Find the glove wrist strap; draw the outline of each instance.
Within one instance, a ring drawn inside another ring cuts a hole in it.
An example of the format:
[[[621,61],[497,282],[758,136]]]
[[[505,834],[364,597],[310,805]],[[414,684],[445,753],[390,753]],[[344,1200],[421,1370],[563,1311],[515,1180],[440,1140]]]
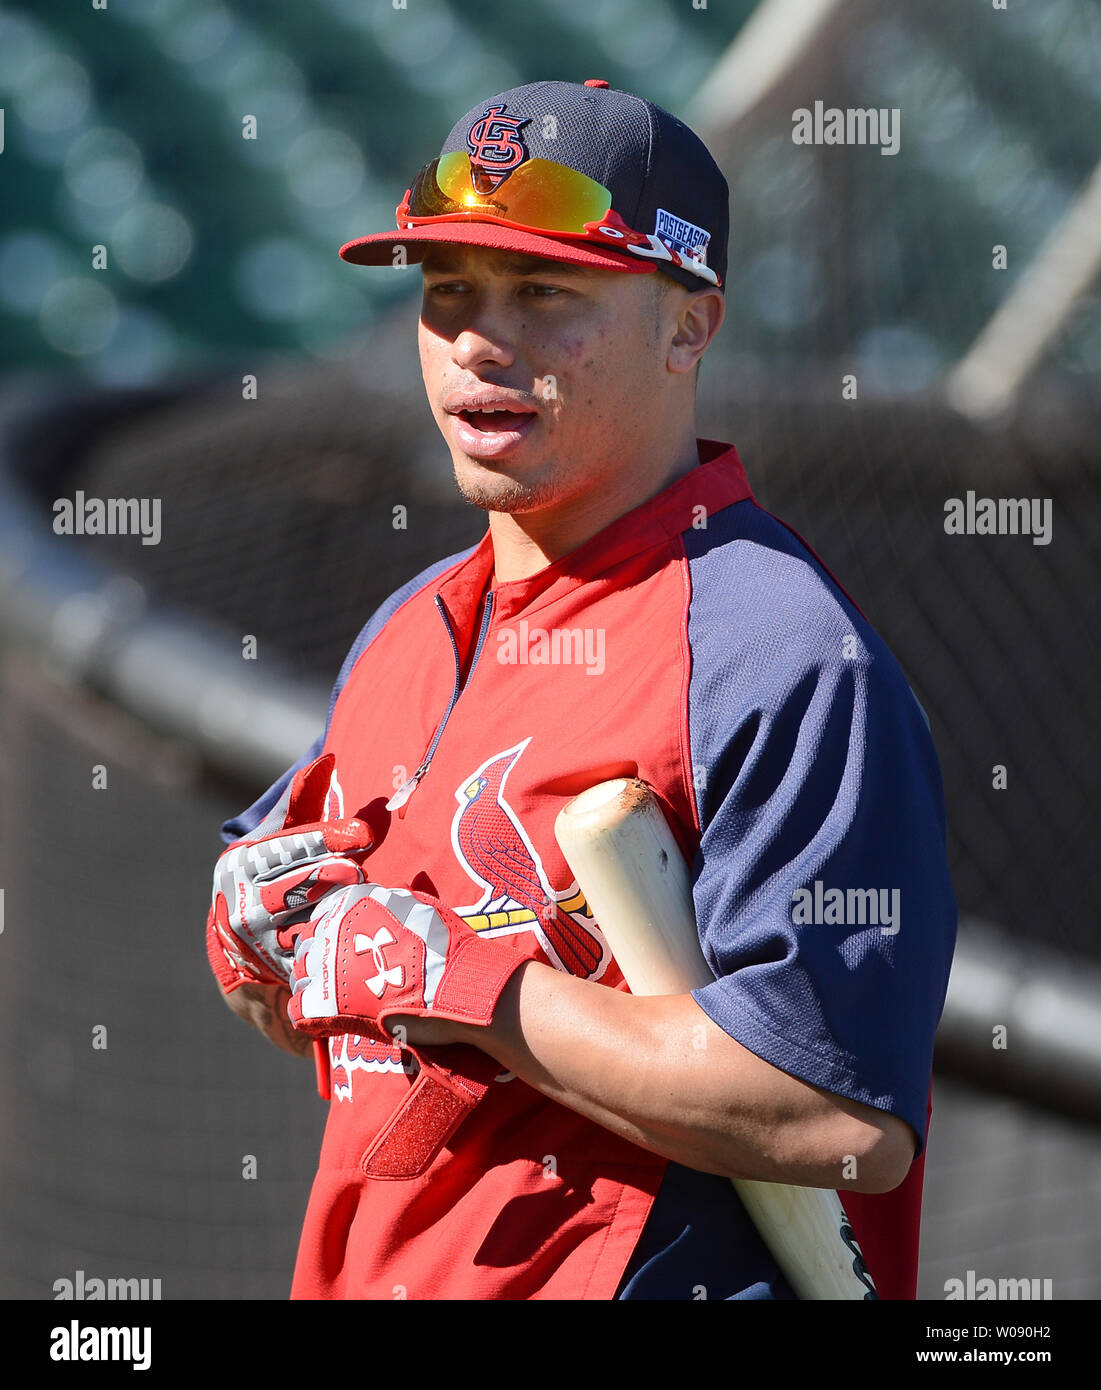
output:
[[[360,1169],[368,1179],[403,1180],[417,1177],[426,1172],[442,1148],[489,1089],[500,1067],[495,1060],[473,1047],[458,1045],[433,1050],[432,1062],[412,1048],[422,1067],[408,1094],[361,1157]]]
[[[529,958],[513,948],[492,940],[485,940],[472,935],[451,951],[447,969],[437,991],[429,1015],[435,1014],[482,1026],[489,1026],[500,995],[511,976]]]

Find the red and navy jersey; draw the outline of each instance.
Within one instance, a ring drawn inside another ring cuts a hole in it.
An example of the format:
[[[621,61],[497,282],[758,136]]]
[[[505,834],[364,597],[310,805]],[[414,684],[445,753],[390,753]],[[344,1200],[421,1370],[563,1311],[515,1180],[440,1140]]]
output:
[[[842,1195],[881,1297],[913,1299],[934,1032],[944,1003],[957,914],[947,867],[942,782],[927,722],[896,660],[805,542],[755,503],[734,447],[700,439],[699,465],[556,562],[528,577],[495,584],[491,538],[420,573],[377,609],[352,648],[336,683],[325,732],[255,805],[222,828],[227,842],[246,836],[281,798],[293,773],[323,751],[334,753],[332,816],[393,802],[367,869],[375,882],[437,894],[478,931],[559,968],[621,991],[627,987],[555,841],[556,814],[581,790],[611,777],[641,777],[655,790],[691,870],[700,943],[716,978],[692,996],[712,1021],[759,1057],[808,1083],[903,1118],[918,1138],[909,1178],[892,1193]],[[366,1178],[363,1156],[409,1091],[415,1058],[357,1036],[330,1039],[332,1099],[291,1295],[339,1298],[792,1298],[792,1293],[725,1179],[691,1170],[621,1139],[504,1071],[420,1178]]]

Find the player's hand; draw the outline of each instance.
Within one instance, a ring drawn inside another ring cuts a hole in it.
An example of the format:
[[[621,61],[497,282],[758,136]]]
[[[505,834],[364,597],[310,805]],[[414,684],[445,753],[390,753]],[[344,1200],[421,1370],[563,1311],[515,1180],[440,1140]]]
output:
[[[456,913],[430,894],[367,883],[332,894],[314,910],[308,925],[300,928],[295,950],[289,1016],[296,1030],[317,1037],[348,1033],[392,1042],[396,1026],[425,1020],[426,1031],[407,1041],[430,1045],[453,1041],[446,1024],[489,1026],[497,1000],[510,977],[528,958],[524,952],[502,942],[480,938]]]
[[[249,837],[228,847],[215,865],[212,901],[207,923],[207,946],[210,965],[226,996],[246,984],[289,986],[292,969],[294,935],[319,901],[331,892],[366,880],[361,864],[376,844],[371,826],[357,817],[332,821],[323,820],[334,760],[328,753],[297,773],[283,799]]]
[[[396,1035],[421,1065],[413,1085],[360,1160],[360,1168],[369,1178],[405,1180],[425,1173],[439,1151],[491,1087],[500,1068],[494,1058],[468,1042],[448,1045],[451,1028],[490,1024],[496,1002],[510,977],[530,959],[522,949],[479,937],[456,913],[430,894],[367,883],[333,893],[317,906],[297,939],[288,1014],[295,1030],[316,1039],[347,1032],[391,1043]],[[416,1038],[401,1032],[408,1023]]]

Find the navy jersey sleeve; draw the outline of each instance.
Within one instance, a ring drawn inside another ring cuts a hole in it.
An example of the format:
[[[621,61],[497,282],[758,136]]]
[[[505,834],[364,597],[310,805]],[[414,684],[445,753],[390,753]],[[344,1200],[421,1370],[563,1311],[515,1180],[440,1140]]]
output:
[[[276,805],[296,773],[321,755],[338,697],[356,662],[388,620],[418,590],[473,552],[471,548],[447,557],[422,571],[386,599],[362,628],[345,659],[332,690],[325,727],[307,751],[246,810],[225,822],[221,828],[222,839],[228,844],[245,837],[260,824]]]
[[[691,574],[689,732],[702,835],[693,871],[694,900],[703,951],[717,979],[692,995],[712,1020],[756,1055],[801,1080],[901,1117],[924,1144],[934,1034],[943,1007],[956,931],[956,906],[947,866],[942,781],[927,721],[898,664],[875,632],[810,552],[782,525],[751,502],[726,509],[708,529],[686,539]]]

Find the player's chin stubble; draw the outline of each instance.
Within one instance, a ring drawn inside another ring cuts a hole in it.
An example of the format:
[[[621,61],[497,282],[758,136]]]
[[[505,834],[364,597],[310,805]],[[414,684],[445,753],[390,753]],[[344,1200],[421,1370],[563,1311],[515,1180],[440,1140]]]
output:
[[[483,510],[517,514],[541,510],[563,500],[568,493],[560,466],[553,459],[544,462],[536,476],[520,479],[507,472],[508,461],[504,460],[496,467],[486,460],[470,461],[463,456],[462,461],[454,459],[454,475],[457,488],[466,502]]]

